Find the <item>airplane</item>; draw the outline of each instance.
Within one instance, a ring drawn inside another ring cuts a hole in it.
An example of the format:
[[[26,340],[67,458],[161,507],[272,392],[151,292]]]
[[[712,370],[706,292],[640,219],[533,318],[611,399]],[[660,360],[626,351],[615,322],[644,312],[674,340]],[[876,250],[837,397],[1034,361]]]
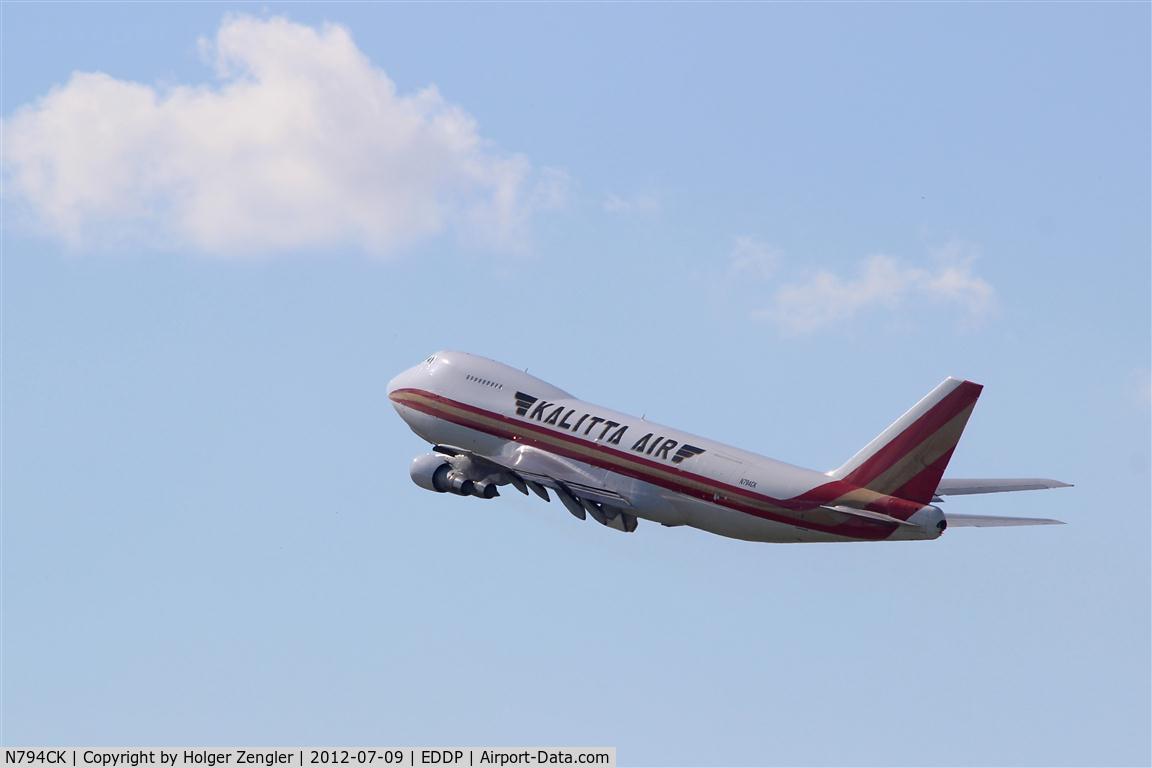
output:
[[[947,378],[839,468],[824,472],[798,467],[577,399],[571,394],[528,373],[474,354],[441,350],[392,379],[387,386],[390,402],[413,432],[432,445],[432,451],[411,461],[410,476],[417,486],[430,491],[487,499],[497,497],[503,485],[550,500],[550,490],[573,516],[622,532],[635,532],[641,519],[671,527],[688,526],[730,538],[759,542],[831,542],[938,539],[946,528],[1062,524],[1059,520],[945,513],[938,504],[948,496],[1069,487],[1067,483],[1042,478],[944,479],[943,474],[983,387],[970,381]]]

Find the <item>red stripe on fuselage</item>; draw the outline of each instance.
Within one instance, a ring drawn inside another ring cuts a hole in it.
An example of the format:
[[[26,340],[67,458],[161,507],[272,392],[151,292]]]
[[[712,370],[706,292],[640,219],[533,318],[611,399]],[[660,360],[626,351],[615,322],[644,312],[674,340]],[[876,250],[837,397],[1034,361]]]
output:
[[[567,434],[418,389],[402,389],[390,393],[390,399],[402,405],[477,431],[535,447],[665,488],[684,495],[773,521],[850,538],[873,540],[887,538],[895,528],[894,524],[868,520],[853,520],[833,525],[820,524],[789,515],[789,511],[803,512],[840,498],[858,488],[844,480],[830,481],[791,499],[777,499],[685,471],[677,466],[665,466],[646,458],[621,451],[596,442],[585,441]],[[869,507],[904,520],[919,509],[919,505],[892,498],[884,498]],[[456,409],[499,422],[503,427],[496,427],[450,412],[446,408]],[[646,468],[672,474],[707,487],[701,490],[643,469]],[[771,511],[752,506],[732,496],[779,508]],[[526,435],[526,431],[549,439],[546,443]],[[570,450],[562,444],[567,444],[583,450]],[[717,498],[716,491],[723,492],[723,497]]]

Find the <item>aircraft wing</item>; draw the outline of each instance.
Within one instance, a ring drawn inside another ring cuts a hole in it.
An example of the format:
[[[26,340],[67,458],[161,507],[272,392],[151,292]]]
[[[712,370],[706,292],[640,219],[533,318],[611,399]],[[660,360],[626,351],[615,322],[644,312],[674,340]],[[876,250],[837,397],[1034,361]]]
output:
[[[935,493],[936,496],[978,494],[1071,487],[1071,484],[1055,480],[1040,478],[990,478],[964,479],[946,478],[941,480]]]
[[[526,446],[519,447],[512,458],[505,460],[496,460],[455,446],[435,445],[433,451],[449,456],[463,458],[473,463],[480,471],[499,476],[526,495],[530,490],[546,501],[551,501],[547,488],[552,490],[571,514],[583,521],[589,515],[606,527],[625,532],[634,532],[639,524],[637,518],[624,510],[633,506],[626,497],[610,489],[594,484],[594,478],[586,477],[581,470],[561,457]]]
[[[1011,517],[984,516],[978,515],[950,514],[946,513],[945,518],[949,528],[958,527],[995,527],[1041,525],[1062,525],[1063,521],[1051,519],[1046,519]]]

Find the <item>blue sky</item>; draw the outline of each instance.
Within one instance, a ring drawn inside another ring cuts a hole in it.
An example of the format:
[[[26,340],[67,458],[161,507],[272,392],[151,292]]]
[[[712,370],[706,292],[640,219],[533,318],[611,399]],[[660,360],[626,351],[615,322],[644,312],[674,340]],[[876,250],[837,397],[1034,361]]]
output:
[[[1149,6],[1145,4],[384,5],[3,4],[3,671],[0,740],[5,744],[592,744],[617,746],[622,765],[1142,765],[1149,764],[1150,530]],[[835,467],[948,374],[987,385],[948,474],[1050,476],[1077,484],[1070,490],[948,500],[955,512],[1058,517],[1065,527],[952,531],[934,543],[761,546],[650,524],[625,537],[518,494],[488,503],[428,494],[408,481],[406,463],[425,448],[391,411],[383,391],[388,378],[439,348],[462,348],[525,368],[587,399],[810,467]]]

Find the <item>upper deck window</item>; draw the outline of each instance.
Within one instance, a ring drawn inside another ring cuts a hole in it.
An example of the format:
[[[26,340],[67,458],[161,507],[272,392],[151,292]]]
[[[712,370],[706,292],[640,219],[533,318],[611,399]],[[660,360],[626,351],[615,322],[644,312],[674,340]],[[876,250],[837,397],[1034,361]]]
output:
[[[503,385],[492,380],[476,376],[470,374],[466,374],[466,379],[473,382],[497,389],[502,389]]]

